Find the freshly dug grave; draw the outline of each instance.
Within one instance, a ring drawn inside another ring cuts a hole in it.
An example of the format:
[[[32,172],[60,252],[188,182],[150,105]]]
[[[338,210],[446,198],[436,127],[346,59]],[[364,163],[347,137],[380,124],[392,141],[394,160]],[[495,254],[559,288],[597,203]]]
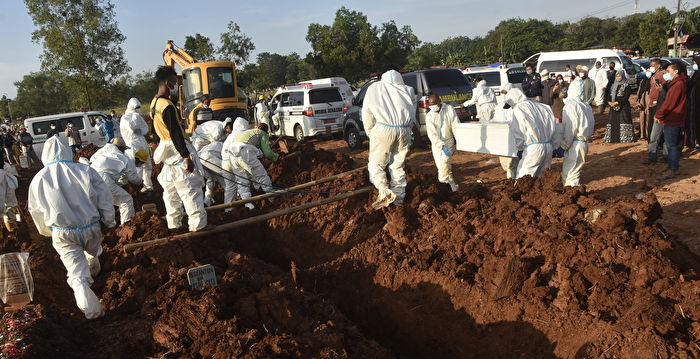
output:
[[[700,334],[700,307],[698,273],[700,262],[657,224],[661,209],[651,195],[641,199],[619,198],[603,203],[582,188],[561,188],[557,173],[548,173],[540,180],[505,181],[490,185],[472,184],[455,194],[431,176],[412,176],[409,168],[409,182],[405,204],[375,211],[369,207],[375,196],[366,194],[232,231],[224,235],[172,242],[125,256],[122,245],[169,235],[162,218],[141,211],[131,223],[106,234],[102,270],[93,287],[108,311],[106,318],[85,322],[73,302],[64,271],[47,238],[38,237],[32,227],[27,235],[37,287],[38,319],[33,325],[27,357],[260,357],[318,357],[483,358],[698,357],[697,339]],[[300,161],[285,161],[269,165],[274,184],[285,187],[351,169],[353,164],[347,157],[309,149]],[[281,196],[251,212],[243,208],[210,214],[211,223],[220,223],[305,203],[367,185],[364,175],[357,175],[298,194]],[[203,264],[213,264],[220,286],[196,292],[188,288],[185,270]]]
[[[73,159],[74,162],[78,162],[81,157],[87,158],[89,160],[92,156],[96,152],[101,148],[96,145],[91,143],[84,146],[79,150],[77,152]]]

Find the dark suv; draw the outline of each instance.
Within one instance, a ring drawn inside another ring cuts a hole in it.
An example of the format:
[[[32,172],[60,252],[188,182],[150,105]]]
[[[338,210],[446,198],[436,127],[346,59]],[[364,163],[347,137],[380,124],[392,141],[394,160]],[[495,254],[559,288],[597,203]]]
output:
[[[465,101],[470,99],[472,95],[472,87],[460,70],[453,68],[439,68],[435,69],[418,70],[401,74],[405,84],[413,88],[416,95],[416,115],[421,127],[413,130],[413,134],[418,133],[422,136],[427,136],[425,124],[425,116],[429,110],[428,101],[428,95],[434,93],[440,96],[442,101],[453,106],[461,122],[470,120],[476,112],[473,106],[468,108],[462,108],[458,106]],[[344,137],[350,149],[358,149],[367,138],[361,119],[362,104],[367,90],[370,85],[379,80],[379,77],[373,77],[361,87],[351,106],[343,117],[343,123]]]

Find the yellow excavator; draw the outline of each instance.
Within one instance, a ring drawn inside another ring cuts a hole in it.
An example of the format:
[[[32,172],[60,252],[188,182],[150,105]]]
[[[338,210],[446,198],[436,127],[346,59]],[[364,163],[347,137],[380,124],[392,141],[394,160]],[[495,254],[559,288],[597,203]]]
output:
[[[182,68],[182,72],[179,76],[181,82],[179,100],[179,109],[183,118],[187,118],[189,114],[201,101],[202,95],[207,94],[211,97],[210,107],[213,112],[213,119],[223,120],[227,117],[234,119],[239,116],[248,119],[247,100],[243,92],[238,89],[235,66],[234,62],[224,61],[199,62],[181,48],[177,47],[172,40],[168,40],[163,55],[163,59],[166,65],[172,67],[176,64]]]

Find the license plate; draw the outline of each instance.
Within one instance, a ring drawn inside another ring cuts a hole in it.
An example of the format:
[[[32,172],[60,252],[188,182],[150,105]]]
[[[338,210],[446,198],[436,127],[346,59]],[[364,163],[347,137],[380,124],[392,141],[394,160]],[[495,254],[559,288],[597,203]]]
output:
[[[327,124],[334,124],[336,120],[334,119],[326,119],[322,121],[324,122],[322,123]]]

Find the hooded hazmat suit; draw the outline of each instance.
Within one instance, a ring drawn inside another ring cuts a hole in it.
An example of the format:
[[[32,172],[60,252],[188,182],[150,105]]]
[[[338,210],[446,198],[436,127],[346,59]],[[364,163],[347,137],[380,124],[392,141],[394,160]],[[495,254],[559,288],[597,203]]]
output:
[[[250,129],[239,134],[234,137],[230,136],[224,144],[223,147],[222,159],[226,158],[223,168],[233,173],[232,180],[236,182],[238,193],[241,199],[245,199],[251,197],[250,178],[264,191],[268,193],[274,191],[271,180],[259,158],[263,156],[274,162],[278,160],[279,156],[271,150],[269,143],[269,138],[268,133],[260,129]]]
[[[223,142],[226,138],[225,125],[233,122],[231,118],[227,118],[223,121],[211,120],[198,125],[195,129],[191,137],[194,148],[199,151],[206,145],[216,142]]]
[[[387,206],[393,202],[402,203],[405,195],[406,177],[403,165],[411,143],[411,128],[416,122],[416,113],[414,93],[412,88],[405,85],[400,74],[394,70],[389,70],[382,75],[381,80],[369,86],[366,93],[362,109],[362,121],[370,141],[368,170],[371,182],[378,190],[378,197],[372,206],[376,209]],[[389,185],[385,171],[388,165],[391,181]]]
[[[477,83],[477,87],[473,91],[473,97],[469,100],[463,103],[464,107],[476,105],[477,111],[477,118],[484,122],[490,121],[494,117],[494,113],[497,102],[494,91],[488,86],[485,80],[482,80]]]
[[[227,179],[232,176],[223,171],[222,170],[222,154],[223,142],[214,142],[203,147],[198,153],[204,170],[205,188],[205,195],[204,203],[208,206],[214,204],[213,194],[216,188],[216,184],[218,183],[225,189],[225,193],[228,192],[236,193],[235,183]],[[227,188],[227,183],[231,183],[232,189]]]
[[[553,113],[550,106],[528,100],[521,90],[514,88],[507,92],[505,100],[513,109],[513,116],[514,120],[511,124],[511,130],[514,135],[517,148],[522,151],[522,157],[518,165],[516,179],[528,175],[539,177],[542,171],[551,167],[552,151],[552,141],[555,129],[555,122]]]
[[[15,192],[18,187],[18,174],[16,168],[12,165],[6,162],[2,168],[0,168],[0,217],[6,216],[10,217],[10,221],[6,221],[6,223],[14,223],[14,219],[18,209],[18,203]],[[2,233],[4,226],[0,223],[0,233]]]
[[[268,125],[269,128],[270,126],[270,115],[269,110],[267,106],[263,101],[259,102],[255,105],[255,114],[257,122],[258,123],[264,123]]]
[[[120,186],[127,183],[122,183],[124,178],[130,183],[138,185],[142,184],[142,178],[136,168],[134,161],[124,154],[114,144],[107,144],[95,153],[94,153],[90,160],[90,166],[95,169],[110,189],[115,207],[119,207],[121,224],[124,224],[133,218],[135,214],[133,199],[129,193]]]
[[[224,188],[225,188],[224,195],[224,203],[229,203],[233,201],[237,193],[237,179],[233,174],[233,166],[231,161],[229,152],[225,151],[224,149],[232,147],[236,137],[245,131],[249,129],[249,123],[244,118],[238,117],[234,122],[232,132],[226,139],[223,144],[220,159],[221,157],[221,162],[222,172],[226,174],[224,179],[225,183]]]
[[[506,173],[506,177],[509,179],[515,178],[517,173],[517,167],[519,163],[519,158],[515,157],[499,156],[499,161],[502,168]],[[511,124],[514,120],[514,111],[511,107],[507,109],[500,105],[495,110],[494,118],[501,122]],[[508,91],[512,88],[509,88],[505,91]]]
[[[94,169],[89,166],[72,161],[72,151],[64,141],[55,136],[45,142],[41,158],[45,167],[34,176],[30,185],[28,197],[29,211],[40,235],[51,236],[53,247],[58,253],[67,271],[68,283],[73,290],[77,305],[89,320],[103,315],[101,303],[90,287],[100,268],[98,258],[102,251],[102,235],[99,221],[111,228],[115,226],[114,211],[112,196],[106,184]]]
[[[576,186],[580,185],[580,175],[581,169],[585,161],[588,148],[588,141],[593,133],[595,124],[595,119],[591,107],[581,101],[565,98],[562,116],[561,130],[556,139],[555,142],[566,151],[563,164],[562,173],[562,181],[565,186]]]
[[[429,111],[426,116],[426,127],[427,133],[432,145],[431,147],[433,156],[438,170],[438,178],[441,183],[449,183],[454,192],[458,189],[457,185],[454,181],[451,168],[451,157],[455,150],[455,139],[453,133],[453,126],[460,122],[453,107],[448,104],[442,103],[438,111]]]
[[[152,171],[152,164],[150,150],[145,137],[149,130],[148,125],[139,112],[142,104],[135,98],[131,98],[128,103],[127,108],[121,119],[120,124],[121,134],[125,144],[132,151],[125,151],[125,154],[133,161],[135,161],[134,154],[143,149],[149,156],[142,166],[137,167],[137,171],[140,173],[145,191],[153,190]]]

